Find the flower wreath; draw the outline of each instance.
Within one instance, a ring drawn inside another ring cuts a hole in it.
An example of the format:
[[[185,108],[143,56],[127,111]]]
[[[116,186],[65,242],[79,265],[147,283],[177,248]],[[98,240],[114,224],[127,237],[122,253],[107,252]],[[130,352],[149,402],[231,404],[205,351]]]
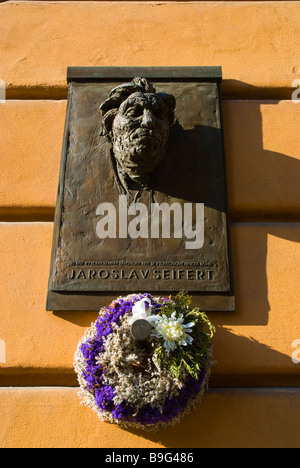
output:
[[[207,386],[212,362],[212,338],[214,334],[214,328],[204,312],[200,312],[198,308],[191,308],[191,299],[185,292],[180,292],[174,299],[153,297],[149,294],[133,294],[117,299],[110,305],[101,309],[98,317],[80,340],[75,356],[74,368],[77,373],[82,403],[92,408],[98,415],[101,420],[136,428],[144,428],[148,430],[157,430],[171,423],[175,423],[195,405],[199,402]],[[138,340],[135,335],[138,330]]]

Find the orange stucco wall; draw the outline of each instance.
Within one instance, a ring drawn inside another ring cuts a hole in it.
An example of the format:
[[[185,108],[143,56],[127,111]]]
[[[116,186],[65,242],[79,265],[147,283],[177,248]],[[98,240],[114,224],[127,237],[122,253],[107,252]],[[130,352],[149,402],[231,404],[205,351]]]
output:
[[[300,153],[299,124],[300,104],[292,101],[293,82],[300,77],[299,45],[300,33],[300,3],[291,1],[256,2],[222,2],[214,1],[166,2],[108,1],[88,2],[9,1],[0,3],[0,79],[6,83],[6,102],[0,103],[1,176],[0,181],[0,447],[300,447],[300,350],[300,287]],[[66,72],[67,66],[109,66],[145,66],[222,65],[224,80],[222,85],[224,130],[237,310],[233,313],[210,313],[209,317],[217,328],[214,344],[216,364],[213,369],[210,389],[197,409],[176,426],[151,436],[139,431],[131,432],[99,421],[94,413],[79,404],[76,378],[72,367],[74,353],[79,339],[98,312],[45,312],[55,203],[67,96]]]

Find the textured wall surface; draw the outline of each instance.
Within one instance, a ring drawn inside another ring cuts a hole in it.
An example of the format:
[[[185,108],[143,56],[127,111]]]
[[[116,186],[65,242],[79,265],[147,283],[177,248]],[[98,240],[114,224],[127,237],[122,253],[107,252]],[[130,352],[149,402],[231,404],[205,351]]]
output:
[[[300,150],[299,127],[300,104],[292,100],[296,80],[300,78],[299,44],[300,40],[300,3],[291,1],[185,2],[100,1],[92,2],[0,1],[0,79],[6,83],[6,102],[0,102],[1,175],[0,180],[0,447],[298,447],[300,428],[299,390],[300,386],[300,356],[300,288]],[[93,412],[79,404],[76,378],[72,365],[77,344],[84,331],[97,316],[97,312],[46,312],[45,308],[55,206],[67,94],[66,71],[68,66],[151,66],[221,65],[223,69],[223,116],[237,310],[233,313],[210,313],[209,317],[217,328],[214,344],[216,364],[213,369],[210,389],[197,409],[176,426],[151,436],[139,431],[132,432],[100,422]]]

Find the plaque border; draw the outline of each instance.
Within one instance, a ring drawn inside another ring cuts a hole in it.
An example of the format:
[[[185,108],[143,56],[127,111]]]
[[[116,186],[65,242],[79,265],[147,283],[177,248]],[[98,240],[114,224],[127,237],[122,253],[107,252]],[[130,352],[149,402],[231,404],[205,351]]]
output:
[[[117,297],[105,292],[86,292],[80,291],[76,292],[64,291],[60,292],[51,290],[52,278],[54,274],[56,253],[58,248],[64,188],[64,177],[67,158],[67,154],[71,105],[72,82],[113,82],[131,79],[135,76],[143,76],[151,81],[168,82],[213,82],[217,84],[218,94],[218,101],[220,110],[221,138],[223,156],[222,160],[224,175],[225,206],[229,270],[231,290],[227,292],[190,292],[194,305],[205,311],[235,311],[235,303],[234,284],[232,266],[232,256],[227,184],[222,109],[220,86],[222,82],[222,66],[190,66],[188,67],[67,67],[67,73],[68,93],[66,115],[63,138],[57,195],[56,202],[52,244],[50,267],[46,307],[46,311],[97,311]],[[155,291],[155,295],[166,296],[166,291]],[[127,296],[129,292],[119,291],[118,296]]]

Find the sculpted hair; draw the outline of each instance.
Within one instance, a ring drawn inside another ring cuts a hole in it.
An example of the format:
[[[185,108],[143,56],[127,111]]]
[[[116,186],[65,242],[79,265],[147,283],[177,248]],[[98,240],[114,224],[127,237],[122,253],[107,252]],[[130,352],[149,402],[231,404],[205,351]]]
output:
[[[159,96],[167,107],[168,111],[169,125],[173,125],[174,119],[174,113],[176,102],[174,96],[166,93],[156,93],[156,91],[152,84],[145,78],[135,77],[132,81],[120,85],[114,88],[110,93],[108,99],[103,102],[100,106],[100,110],[103,119],[102,124],[101,134],[106,137],[109,142],[112,142],[112,129],[113,121],[118,111],[120,106],[131,94],[139,92],[155,94]]]

